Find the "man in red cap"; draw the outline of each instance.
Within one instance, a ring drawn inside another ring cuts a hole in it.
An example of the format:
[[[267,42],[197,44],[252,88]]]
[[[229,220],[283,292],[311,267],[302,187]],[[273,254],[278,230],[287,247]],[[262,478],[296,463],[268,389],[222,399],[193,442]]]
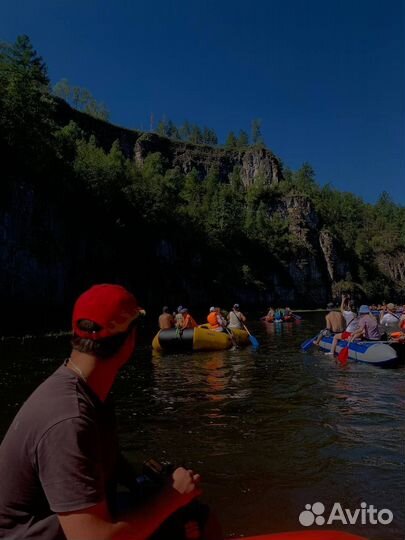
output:
[[[179,468],[174,471],[171,482],[152,500],[145,504],[126,521],[114,521],[109,496],[109,488],[115,483],[117,472],[117,442],[114,429],[110,429],[111,423],[106,399],[119,370],[132,356],[136,342],[136,320],[141,311],[134,296],[119,285],[96,285],[80,296],[74,306],[72,324],[73,328],[72,351],[70,358],[33,392],[17,414],[0,447],[0,537],[9,539],[74,540],[141,540],[150,537],[169,516],[195,499],[201,493],[198,488],[199,476],[192,471]]]

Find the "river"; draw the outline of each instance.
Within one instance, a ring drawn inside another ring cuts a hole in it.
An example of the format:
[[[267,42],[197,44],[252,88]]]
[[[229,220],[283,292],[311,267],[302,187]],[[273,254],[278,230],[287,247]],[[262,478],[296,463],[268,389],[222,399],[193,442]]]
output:
[[[394,516],[392,524],[361,524],[359,518],[355,525],[335,524],[328,527],[364,535],[372,540],[403,540],[405,531],[405,428],[404,424],[405,368],[385,369],[350,362],[344,368],[317,351],[301,353],[298,345],[322,326],[323,313],[310,313],[299,323],[284,324],[281,328],[259,322],[250,323],[250,328],[262,344],[256,353],[250,347],[243,350],[161,356],[153,356],[149,344],[152,330],[146,330],[133,360],[122,371],[114,387],[122,447],[131,461],[136,465],[149,457],[186,464],[201,473],[204,483],[205,498],[216,508],[228,536],[303,529],[298,519],[306,504],[321,502],[325,507],[325,518],[336,502],[354,512],[364,502],[380,509],[390,509]],[[4,434],[16,411],[35,386],[56,368],[69,353],[68,336],[2,340],[0,344],[1,365],[0,388],[0,438]]]

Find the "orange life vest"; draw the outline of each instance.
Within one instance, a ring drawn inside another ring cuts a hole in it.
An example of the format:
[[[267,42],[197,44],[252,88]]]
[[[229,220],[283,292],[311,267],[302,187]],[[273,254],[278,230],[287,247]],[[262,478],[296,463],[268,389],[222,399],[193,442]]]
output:
[[[190,314],[187,314],[185,318],[184,319],[183,328],[193,328],[197,327],[197,324],[193,318]]]
[[[207,315],[207,320],[211,327],[214,328],[219,328],[220,326],[218,322],[217,313],[215,312],[210,312],[208,316]]]

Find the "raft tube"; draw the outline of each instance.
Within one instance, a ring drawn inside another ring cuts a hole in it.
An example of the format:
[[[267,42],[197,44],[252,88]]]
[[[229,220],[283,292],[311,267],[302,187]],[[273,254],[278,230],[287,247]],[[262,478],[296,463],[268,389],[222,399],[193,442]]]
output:
[[[203,325],[192,329],[186,329],[181,333],[176,329],[161,330],[155,336],[152,342],[152,347],[155,352],[205,351],[224,350],[229,349],[234,345],[228,333],[224,332],[218,332],[209,329],[208,325]],[[233,329],[231,331],[237,345],[241,347],[250,344],[248,333],[245,330]]]
[[[390,345],[384,342],[378,341],[355,341],[349,344],[349,354],[348,359],[381,367],[391,367],[397,364],[399,360],[396,350]],[[330,352],[331,350],[333,340],[333,336],[326,337],[324,336],[319,343],[320,349],[325,352]],[[336,349],[336,354],[339,354],[340,351],[348,345],[348,341],[344,340],[339,340]]]

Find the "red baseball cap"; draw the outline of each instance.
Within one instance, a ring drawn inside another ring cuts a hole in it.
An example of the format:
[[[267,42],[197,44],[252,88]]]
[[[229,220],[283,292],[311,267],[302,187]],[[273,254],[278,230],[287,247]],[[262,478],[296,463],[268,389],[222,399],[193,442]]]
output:
[[[137,318],[141,309],[138,305],[136,298],[122,286],[110,284],[102,284],[93,286],[82,294],[76,301],[73,309],[72,322],[73,332],[80,337],[86,339],[97,340],[117,335],[126,331],[131,323]],[[95,323],[101,327],[100,331],[87,331],[79,328],[78,323],[82,320],[89,320]]]

